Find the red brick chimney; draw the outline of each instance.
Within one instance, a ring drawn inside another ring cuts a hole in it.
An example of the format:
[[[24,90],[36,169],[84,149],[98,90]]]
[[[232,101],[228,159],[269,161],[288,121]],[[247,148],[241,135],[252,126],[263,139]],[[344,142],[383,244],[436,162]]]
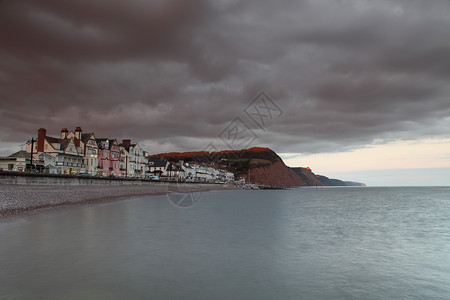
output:
[[[81,140],[81,135],[82,131],[81,127],[76,127],[75,132],[75,137],[80,140]]]
[[[61,139],[66,139],[67,137],[68,129],[66,128],[62,128],[61,133]]]
[[[130,139],[126,139],[122,141],[122,144],[126,146],[130,146],[131,144],[131,140]]]
[[[38,131],[38,140],[37,151],[40,152],[44,152],[44,142],[46,135],[46,129],[44,128],[40,128]]]

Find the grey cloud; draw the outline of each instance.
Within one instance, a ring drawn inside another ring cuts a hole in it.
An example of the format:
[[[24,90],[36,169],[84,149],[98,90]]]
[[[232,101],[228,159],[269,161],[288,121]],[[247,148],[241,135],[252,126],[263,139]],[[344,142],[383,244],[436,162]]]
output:
[[[450,48],[450,3],[446,1],[395,0],[369,1],[339,0],[293,1],[183,0],[151,1],[44,1],[11,0],[0,2],[0,96],[1,140],[5,143],[23,143],[24,138],[35,134],[38,127],[45,127],[56,135],[62,127],[80,126],[101,136],[136,139],[152,146],[151,152],[201,149],[211,141],[220,145],[219,133],[236,117],[240,116],[259,136],[254,145],[271,147],[278,152],[315,152],[349,150],[372,143],[375,139],[394,140],[448,135],[450,107],[448,81],[450,74],[448,55]],[[282,116],[269,122],[264,132],[243,114],[243,110],[261,90],[266,90],[284,111]]]

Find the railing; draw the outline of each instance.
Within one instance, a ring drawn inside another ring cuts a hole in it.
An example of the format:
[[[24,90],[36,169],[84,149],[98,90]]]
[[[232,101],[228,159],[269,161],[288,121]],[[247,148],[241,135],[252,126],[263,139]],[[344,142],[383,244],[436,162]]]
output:
[[[75,167],[85,167],[85,165],[83,164],[74,163],[60,162],[56,162],[56,166],[60,166]]]

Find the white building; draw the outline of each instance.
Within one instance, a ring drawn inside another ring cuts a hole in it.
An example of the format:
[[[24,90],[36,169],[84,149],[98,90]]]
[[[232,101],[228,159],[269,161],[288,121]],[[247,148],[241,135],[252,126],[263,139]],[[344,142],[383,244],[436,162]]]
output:
[[[123,140],[121,144],[119,145],[121,153],[121,158],[120,165],[122,176],[132,178],[145,178],[148,171],[148,156],[146,151],[142,150],[138,144],[131,144],[131,140]]]
[[[152,176],[158,176],[159,178],[166,177],[167,177],[167,168],[169,164],[170,163],[166,160],[153,158],[148,158],[148,173]]]

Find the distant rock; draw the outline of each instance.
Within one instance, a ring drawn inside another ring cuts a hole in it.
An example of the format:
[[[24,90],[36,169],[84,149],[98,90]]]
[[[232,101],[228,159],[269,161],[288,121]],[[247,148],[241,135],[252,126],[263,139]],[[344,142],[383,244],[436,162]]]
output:
[[[317,179],[321,182],[322,182],[324,186],[367,186],[363,183],[354,182],[348,181],[344,181],[337,179],[331,179],[325,176],[321,175],[316,175]]]
[[[366,184],[358,182],[348,181],[344,181],[344,183],[348,186],[358,186],[365,187],[366,185]]]

